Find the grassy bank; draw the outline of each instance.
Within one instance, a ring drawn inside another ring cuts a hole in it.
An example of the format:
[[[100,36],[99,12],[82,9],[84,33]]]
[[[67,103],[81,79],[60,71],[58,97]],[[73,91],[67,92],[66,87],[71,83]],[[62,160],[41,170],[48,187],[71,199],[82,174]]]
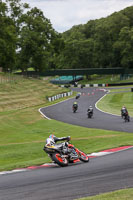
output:
[[[97,105],[100,109],[106,112],[111,112],[109,113],[120,115],[120,111],[123,105],[127,107],[130,116],[133,116],[133,108],[132,104],[133,100],[133,92],[127,92],[129,90],[125,90],[127,91],[125,92],[122,92],[120,88],[119,90],[117,89],[118,90],[114,90],[112,91],[111,89],[111,93],[110,93],[103,98],[102,101],[100,101]],[[114,92],[119,92],[117,93],[112,93]]]
[[[2,111],[3,112],[12,111],[26,108],[47,103],[47,99],[46,97],[61,93],[68,90],[57,86],[58,85],[53,85],[49,83],[49,80],[30,79],[22,78],[22,76],[19,80],[15,79],[15,81],[10,81],[5,83],[1,83],[0,86],[0,115]]]
[[[133,190],[132,188],[130,189],[118,190],[118,191],[107,193],[99,195],[97,195],[93,197],[82,198],[79,200],[132,200],[133,198]]]

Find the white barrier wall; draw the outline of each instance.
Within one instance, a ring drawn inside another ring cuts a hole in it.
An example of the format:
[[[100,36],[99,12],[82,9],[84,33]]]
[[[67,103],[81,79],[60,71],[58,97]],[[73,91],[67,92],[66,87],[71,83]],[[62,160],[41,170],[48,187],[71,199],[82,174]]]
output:
[[[105,84],[87,84],[83,85],[84,88],[85,87],[105,87],[107,85]],[[78,84],[77,87],[80,88],[82,87],[83,86],[81,84]],[[74,85],[70,84],[69,87],[76,87]],[[62,88],[66,87],[64,86],[66,85],[61,85]]]
[[[54,101],[57,99],[65,97],[70,96],[73,94],[73,91],[69,92],[67,92],[60,94],[50,97],[48,97],[48,100],[49,102]]]

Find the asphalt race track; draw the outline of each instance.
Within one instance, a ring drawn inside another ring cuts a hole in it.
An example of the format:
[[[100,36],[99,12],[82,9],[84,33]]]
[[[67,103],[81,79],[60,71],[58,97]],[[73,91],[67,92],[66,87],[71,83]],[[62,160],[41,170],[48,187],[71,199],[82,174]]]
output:
[[[82,197],[94,195],[101,193],[117,190],[123,188],[128,188],[133,187],[133,149],[131,149],[101,157],[94,158],[90,159],[90,163],[78,163],[64,168],[58,167],[53,167],[40,169],[13,174],[9,174],[0,176],[0,200],[54,200],[71,200]]]
[[[73,103],[75,100],[75,98],[69,100],[46,108],[42,108],[41,111],[43,113],[49,118],[54,119],[71,124],[73,124],[82,126],[90,128],[94,128],[110,130],[128,132],[133,133],[133,121],[132,117],[130,123],[125,123],[123,119],[119,116],[112,115],[105,113],[104,113],[95,108],[95,103],[108,92],[101,89],[102,90],[99,90],[95,88],[87,88],[81,89],[75,88],[77,89],[72,89],[77,91],[82,92],[82,96],[77,100],[79,107],[77,113],[73,113],[72,111],[72,107]],[[87,110],[90,104],[91,105],[92,105],[94,109],[94,115],[92,119],[88,119],[87,116]]]
[[[10,174],[0,175],[0,200],[66,200],[72,200],[83,197],[95,195],[101,193],[112,191],[124,188],[128,188],[133,187],[133,148],[126,150],[104,156],[95,158],[91,158],[89,163],[76,163],[63,168],[56,166],[34,170],[31,170],[23,172]],[[87,119],[86,112],[87,108],[90,104],[94,106],[95,102],[105,94],[105,91],[95,91],[95,94],[92,94],[93,90],[89,92],[91,95],[86,95],[88,92],[85,88],[83,93],[87,93],[78,100],[79,104],[79,109],[77,113],[72,113],[72,104],[74,99],[69,100],[51,107],[43,109],[41,109],[48,117],[63,121],[88,127],[93,127],[112,130],[117,130],[131,132],[133,133],[132,122],[132,118],[130,123],[124,123],[121,117],[114,116],[102,113],[95,108],[94,113],[94,119]],[[100,123],[97,121],[100,120]]]

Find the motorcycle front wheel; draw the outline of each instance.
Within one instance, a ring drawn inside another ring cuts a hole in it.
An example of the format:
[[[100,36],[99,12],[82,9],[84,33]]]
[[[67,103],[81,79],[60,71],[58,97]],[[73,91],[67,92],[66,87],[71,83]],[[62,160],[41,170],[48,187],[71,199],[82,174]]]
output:
[[[80,154],[79,159],[84,162],[89,162],[89,158],[85,153],[80,151]]]
[[[52,156],[52,160],[59,165],[59,166],[64,167],[68,165],[68,160],[64,157],[63,157],[58,153],[54,153]]]

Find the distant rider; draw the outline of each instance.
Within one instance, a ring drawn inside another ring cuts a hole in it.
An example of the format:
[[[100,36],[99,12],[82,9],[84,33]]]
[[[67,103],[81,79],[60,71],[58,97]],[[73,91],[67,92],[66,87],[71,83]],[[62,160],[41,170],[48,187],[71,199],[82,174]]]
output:
[[[88,112],[92,114],[93,116],[93,107],[91,106],[90,105],[87,111]]]
[[[78,103],[76,102],[73,103],[73,108],[77,108],[76,109],[78,108]]]
[[[82,93],[79,93],[76,95],[76,99],[80,98],[81,94]]]
[[[128,112],[126,107],[124,105],[121,110],[121,115],[122,119],[124,116],[128,116]]]

